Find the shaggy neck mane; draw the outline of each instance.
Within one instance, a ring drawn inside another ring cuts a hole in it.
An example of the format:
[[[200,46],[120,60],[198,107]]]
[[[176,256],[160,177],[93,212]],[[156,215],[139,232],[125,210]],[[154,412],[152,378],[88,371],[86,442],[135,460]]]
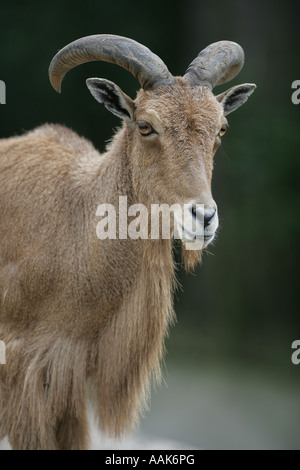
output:
[[[106,326],[95,346],[97,355],[92,396],[100,418],[100,426],[111,434],[118,435],[129,429],[138,422],[138,416],[145,406],[147,401],[151,376],[158,380],[160,379],[160,364],[163,354],[164,340],[169,325],[173,318],[172,296],[174,285],[174,272],[171,240],[152,240],[116,240],[117,249],[122,249],[126,245],[135,252],[137,262],[126,276],[131,285],[129,289],[124,288],[117,313],[108,318]],[[133,173],[127,153],[126,143],[126,133],[123,129],[115,139],[106,157],[109,165],[113,165],[116,177],[115,186],[111,198],[125,194],[128,198],[128,205],[139,202],[147,204],[137,185],[133,188]],[[128,263],[129,255],[123,262]],[[121,277],[125,273],[121,270]]]
[[[130,250],[132,256],[124,256],[124,266],[119,268],[120,279],[113,279],[118,286],[119,307],[113,316],[108,315],[105,326],[101,331],[101,335],[95,342],[94,359],[90,362],[96,366],[92,371],[92,397],[100,418],[100,426],[110,434],[119,435],[137,423],[139,414],[146,405],[151,376],[159,381],[160,375],[160,362],[163,356],[164,341],[168,328],[174,317],[173,308],[173,293],[175,286],[174,266],[171,240],[113,240],[111,244],[110,262],[113,262],[113,253]],[[145,198],[144,188],[140,188],[130,165],[130,149],[127,145],[128,136],[125,127],[116,135],[103,159],[102,165],[97,178],[102,197],[106,173],[102,167],[108,165],[110,175],[114,174],[114,184],[110,184],[111,194],[107,194],[107,202],[112,202],[118,209],[118,196],[125,195],[128,199],[128,204],[143,203],[149,207],[149,202]],[[189,252],[183,249],[184,261],[187,269],[193,268],[200,260],[201,252]],[[96,240],[96,252],[100,249],[100,241]],[[129,259],[134,260],[128,267]],[[108,254],[107,245],[105,249]]]

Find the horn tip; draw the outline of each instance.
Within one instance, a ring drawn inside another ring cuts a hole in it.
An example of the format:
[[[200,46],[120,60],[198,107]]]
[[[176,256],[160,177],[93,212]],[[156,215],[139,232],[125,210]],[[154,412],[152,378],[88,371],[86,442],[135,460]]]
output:
[[[57,93],[61,94],[61,82],[60,78],[54,76],[50,74],[49,75],[50,82],[52,86]]]
[[[56,57],[54,57],[51,62],[49,66],[48,73],[49,79],[52,86],[56,92],[60,94],[61,92],[61,84],[63,76],[62,77],[60,73],[59,75],[55,69],[56,62],[55,64],[55,61]]]

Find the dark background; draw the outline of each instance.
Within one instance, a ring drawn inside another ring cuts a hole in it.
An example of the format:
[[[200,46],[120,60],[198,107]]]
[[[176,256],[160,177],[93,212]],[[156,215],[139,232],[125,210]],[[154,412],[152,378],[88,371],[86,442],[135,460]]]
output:
[[[299,147],[300,106],[292,105],[292,81],[300,79],[299,60],[299,10],[296,2],[238,0],[226,2],[221,1],[173,0],[142,2],[130,0],[72,2],[64,0],[45,2],[33,0],[25,2],[11,1],[0,5],[0,79],[6,82],[8,103],[0,108],[0,138],[15,135],[45,122],[62,123],[90,139],[100,151],[121,122],[93,100],[85,85],[85,78],[96,76],[104,77],[115,82],[133,99],[140,85],[129,73],[119,67],[105,63],[86,64],[72,71],[63,82],[62,95],[55,93],[48,80],[48,66],[55,53],[66,44],[82,36],[99,33],[110,33],[130,37],[144,44],[161,57],[174,75],[182,75],[200,50],[213,41],[228,39],[240,43],[245,50],[246,60],[243,70],[232,82],[216,89],[216,94],[235,84],[246,82],[257,83],[257,89],[245,106],[229,116],[230,128],[217,154],[213,182],[213,195],[218,205],[221,224],[217,241],[205,256],[203,264],[193,276],[179,272],[183,291],[178,291],[175,304],[178,320],[167,342],[166,367],[191,368],[191,377],[204,370],[220,371],[229,377],[233,368],[235,380],[249,371],[252,387],[259,388],[263,377],[265,387],[269,385],[268,400],[274,403],[265,419],[271,421],[270,429],[277,426],[288,416],[298,419],[300,407],[287,408],[278,416],[281,398],[288,404],[287,392],[299,392],[300,367],[291,363],[291,343],[300,338],[298,250],[300,225],[298,177],[300,168]],[[175,434],[176,438],[209,448],[235,447],[236,439],[214,442],[214,434],[205,437],[199,411],[199,429],[194,426],[193,435]],[[269,447],[297,447],[299,439],[290,429],[282,429],[282,437],[273,441],[270,433]],[[265,403],[253,397],[248,413]],[[229,415],[226,432],[238,432]],[[221,418],[208,414],[207,418],[219,426]],[[183,405],[175,402],[172,417],[176,423],[176,409]],[[247,415],[238,424],[247,428]],[[249,447],[246,436],[240,447]],[[151,431],[159,435],[160,431],[154,426]],[[201,402],[201,385],[197,393]],[[169,436],[174,437],[170,423]],[[289,388],[277,393],[288,384]],[[212,409],[218,402],[211,402]]]

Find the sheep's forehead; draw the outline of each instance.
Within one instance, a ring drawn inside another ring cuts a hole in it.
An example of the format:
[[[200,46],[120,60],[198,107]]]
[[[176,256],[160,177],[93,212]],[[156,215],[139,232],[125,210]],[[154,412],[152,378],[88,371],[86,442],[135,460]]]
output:
[[[160,121],[165,128],[186,129],[192,129],[216,132],[214,131],[222,125],[223,109],[221,104],[216,100],[211,91],[204,87],[195,87],[177,86],[169,89],[165,88],[159,90],[155,93],[145,93],[137,98],[136,102],[137,106],[137,118],[151,116]]]

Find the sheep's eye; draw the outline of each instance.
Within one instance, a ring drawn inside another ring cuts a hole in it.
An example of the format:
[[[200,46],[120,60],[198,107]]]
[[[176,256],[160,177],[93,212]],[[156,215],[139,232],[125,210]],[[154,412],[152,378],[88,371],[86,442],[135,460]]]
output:
[[[221,128],[218,134],[221,138],[227,131],[228,127],[228,125],[226,124],[224,124]]]
[[[151,125],[151,124],[145,121],[138,121],[137,124],[140,134],[144,136],[147,136],[153,133],[155,133],[155,131]]]

